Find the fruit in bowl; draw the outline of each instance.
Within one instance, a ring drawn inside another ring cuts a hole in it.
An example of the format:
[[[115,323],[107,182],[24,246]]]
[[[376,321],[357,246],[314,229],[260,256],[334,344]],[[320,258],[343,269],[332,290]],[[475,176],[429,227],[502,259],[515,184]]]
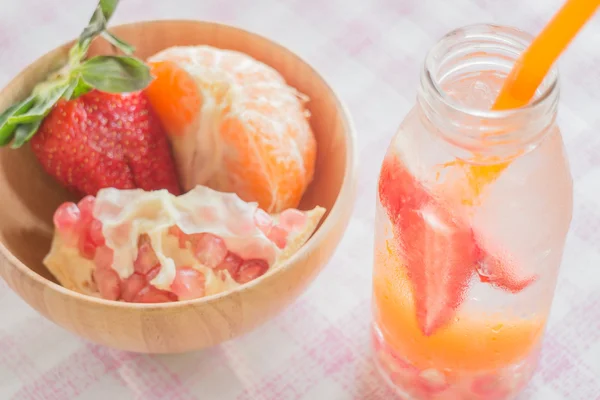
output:
[[[311,211],[311,224],[305,223],[309,216],[295,209],[312,178],[317,146],[299,95],[275,70],[243,53],[206,46],[183,46],[166,48],[150,58],[150,65],[130,55],[86,57],[91,42],[104,33],[123,53],[132,54],[133,47],[106,31],[108,22],[118,2],[100,2],[90,22],[70,51],[67,65],[36,86],[31,95],[4,111],[4,143],[16,149],[31,141],[31,148],[45,171],[75,194],[88,195],[77,205],[69,202],[60,206],[54,216],[56,232],[50,252],[43,262],[63,286],[110,300],[134,302],[160,302],[196,298],[226,290],[259,277],[282,258],[274,251],[279,248],[288,255],[303,243],[285,246],[293,227],[284,224],[291,218],[302,219],[296,237],[307,240],[325,211],[319,207]],[[282,224],[273,224],[272,218],[249,201],[281,214]],[[162,246],[179,233],[180,245],[168,249]],[[191,244],[192,258],[189,253],[186,241]],[[216,270],[221,279],[214,279]]]
[[[51,51],[22,72],[0,94],[1,126],[0,175],[6,207],[0,211],[0,274],[25,301],[54,322],[93,341],[126,350],[158,353],[186,351],[210,346],[249,331],[282,310],[305,289],[333,253],[349,219],[354,196],[355,165],[353,133],[346,112],[319,74],[288,50],[259,36],[229,26],[193,21],[164,21],[142,22],[106,29],[109,16],[100,3],[89,25],[78,40]],[[202,62],[202,53],[215,60]]]
[[[77,204],[70,202],[63,203],[54,214],[55,233],[50,252],[44,259],[45,264],[62,285],[78,292],[111,300],[145,303],[157,303],[198,298],[236,288],[261,276],[293,255],[313,232],[324,212],[323,208],[317,207],[307,212],[289,208],[274,216],[269,215],[254,203],[246,203],[233,193],[218,192],[203,186],[197,186],[184,195],[174,196],[166,190],[146,191],[141,189],[121,190],[112,188],[100,189],[97,197],[87,196]]]

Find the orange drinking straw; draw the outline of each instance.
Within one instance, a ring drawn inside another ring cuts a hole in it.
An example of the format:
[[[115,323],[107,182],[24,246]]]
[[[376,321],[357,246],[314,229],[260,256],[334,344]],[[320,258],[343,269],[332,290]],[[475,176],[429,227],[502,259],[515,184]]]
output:
[[[600,0],[567,0],[564,5],[519,58],[507,78],[491,110],[506,110],[524,106],[533,98],[537,89],[554,63],[585,24],[592,16],[600,5]],[[476,166],[471,166],[469,172],[470,180],[476,195],[480,192],[483,186],[492,182],[510,164],[508,162],[499,164]]]

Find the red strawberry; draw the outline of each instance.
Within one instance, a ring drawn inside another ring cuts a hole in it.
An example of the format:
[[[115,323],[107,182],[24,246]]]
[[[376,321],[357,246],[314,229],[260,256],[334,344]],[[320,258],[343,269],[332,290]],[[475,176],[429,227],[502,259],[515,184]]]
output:
[[[0,114],[0,144],[18,148],[30,141],[34,152],[45,170],[64,186],[81,195],[96,195],[99,189],[110,187],[122,189],[140,188],[146,190],[166,189],[175,194],[180,194],[175,168],[167,138],[145,95],[142,91],[152,80],[149,67],[137,58],[125,56],[99,56],[83,60],[93,39],[101,35],[127,54],[132,54],[133,48],[112,35],[105,28],[119,1],[108,2],[101,0],[96,9],[89,24],[70,51],[68,63],[64,67],[36,86],[32,94],[26,99],[10,107]]]
[[[94,90],[74,100],[60,100],[43,122],[38,131],[31,140],[32,149],[45,170],[66,187],[78,193],[96,195],[99,189],[110,187],[121,189],[141,188],[148,191],[162,189],[166,189],[175,194],[180,194],[175,168],[167,139],[144,93],[138,92],[127,94],[110,94]]]
[[[394,235],[397,240],[397,247],[403,254],[408,276],[412,284],[418,323],[424,335],[431,335],[450,321],[461,302],[479,255],[471,229],[458,221],[421,186],[395,156],[391,155],[384,160],[379,182],[379,198],[394,226]]]

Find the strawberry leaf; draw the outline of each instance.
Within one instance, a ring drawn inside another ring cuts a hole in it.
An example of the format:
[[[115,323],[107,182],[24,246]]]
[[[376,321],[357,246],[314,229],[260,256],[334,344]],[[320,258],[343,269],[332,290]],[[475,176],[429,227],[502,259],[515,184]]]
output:
[[[93,87],[89,85],[81,78],[77,79],[77,84],[71,97],[71,99],[74,99],[79,97],[87,93],[93,89]]]
[[[132,92],[141,90],[147,87],[152,79],[149,67],[142,61],[132,57],[116,56],[96,56],[82,63],[78,70],[83,80],[89,85],[103,92],[114,93]]]
[[[31,123],[44,118],[48,114],[59,99],[61,98],[69,85],[65,82],[58,85],[52,86],[46,89],[40,90],[34,99],[33,106],[28,111],[23,113],[23,114],[11,116],[7,121],[11,124],[24,124]]]
[[[25,100],[10,107],[6,110],[0,115],[0,146],[4,146],[10,142],[18,125],[8,122],[11,117],[28,111],[32,106],[35,98],[31,96]]]
[[[15,135],[13,143],[11,144],[11,148],[16,149],[21,147],[25,143],[30,140],[37,131],[41,125],[42,119],[36,121],[28,124],[19,125],[15,131]]]
[[[62,97],[67,100],[75,99],[84,94],[92,90],[94,88],[84,82],[80,75],[76,75],[78,76],[72,77],[71,81],[68,87]]]
[[[10,142],[13,136],[14,131],[16,127],[15,125],[7,123],[8,118],[11,116],[18,106],[18,104],[15,104],[3,112],[0,116],[0,145],[5,145]]]
[[[79,77],[73,77],[70,81],[67,87],[62,95],[63,99],[67,100],[67,101],[71,99],[79,82]]]

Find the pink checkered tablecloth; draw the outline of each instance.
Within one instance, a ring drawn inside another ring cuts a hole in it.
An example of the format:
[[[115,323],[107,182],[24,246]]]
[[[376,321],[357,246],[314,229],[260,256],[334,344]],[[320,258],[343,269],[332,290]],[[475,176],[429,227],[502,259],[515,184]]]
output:
[[[178,356],[147,356],[116,351],[87,342],[46,321],[21,300],[0,279],[0,399],[28,400],[113,399],[165,400],[266,400],[319,399],[387,400],[393,397],[377,376],[369,352],[370,292],[375,185],[380,160],[397,126],[414,101],[419,70],[426,51],[443,34],[459,26],[482,22],[513,25],[536,33],[558,7],[561,0],[174,0],[122,0],[112,24],[147,19],[194,18],[234,24],[278,40],[314,65],[331,84],[351,110],[358,132],[360,159],[359,195],[352,221],[335,256],[307,292],[278,317],[248,335],[209,350]],[[540,367],[521,399],[550,400],[600,400],[600,205],[596,198],[600,193],[600,14],[583,32],[561,60],[562,102],[559,116],[571,162],[575,185],[575,212]],[[46,51],[79,34],[97,0],[2,0],[0,7],[0,86],[4,86],[17,72]]]

